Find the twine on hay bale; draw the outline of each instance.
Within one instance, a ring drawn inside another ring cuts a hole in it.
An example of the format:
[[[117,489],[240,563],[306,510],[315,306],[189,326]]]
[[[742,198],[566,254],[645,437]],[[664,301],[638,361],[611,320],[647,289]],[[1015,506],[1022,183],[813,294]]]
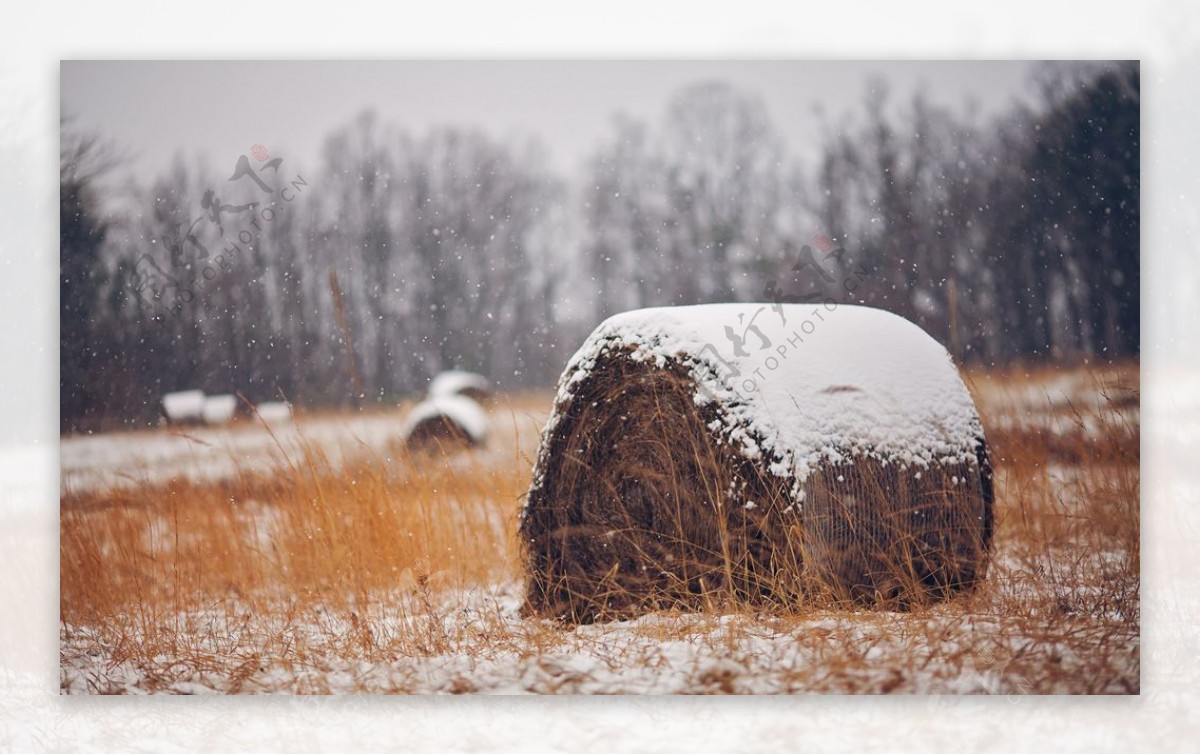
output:
[[[757,355],[737,359],[720,351],[725,323],[739,324],[737,315],[771,305],[707,305],[631,312],[612,318],[597,328],[567,366],[543,439],[520,527],[527,569],[526,612],[578,623],[624,617],[662,608],[698,609],[729,600],[785,609],[813,600],[901,609],[946,598],[975,584],[985,575],[992,530],[991,470],[978,414],[945,349],[913,324],[883,311],[843,305],[827,315],[822,328],[780,351],[781,339],[768,334],[776,368],[754,393],[735,391],[728,367],[750,374]],[[811,306],[786,305],[780,316],[800,323]]]

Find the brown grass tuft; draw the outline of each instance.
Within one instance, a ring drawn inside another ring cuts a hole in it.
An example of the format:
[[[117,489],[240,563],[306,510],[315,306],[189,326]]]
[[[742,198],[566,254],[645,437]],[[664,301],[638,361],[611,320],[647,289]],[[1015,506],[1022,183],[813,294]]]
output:
[[[521,462],[487,465],[474,456],[432,447],[414,456],[397,440],[386,455],[375,454],[336,469],[316,443],[310,443],[277,474],[245,473],[217,483],[178,479],[169,484],[99,492],[64,493],[61,502],[61,619],[66,627],[83,626],[121,636],[121,656],[185,655],[189,631],[180,623],[189,611],[214,607],[232,610],[226,619],[249,626],[260,613],[295,618],[314,610],[350,621],[351,631],[342,641],[359,652],[374,649],[380,638],[358,619],[377,594],[390,593],[419,613],[433,592],[504,580],[511,573],[516,508],[529,480]],[[276,646],[286,658],[289,640],[278,636]]]

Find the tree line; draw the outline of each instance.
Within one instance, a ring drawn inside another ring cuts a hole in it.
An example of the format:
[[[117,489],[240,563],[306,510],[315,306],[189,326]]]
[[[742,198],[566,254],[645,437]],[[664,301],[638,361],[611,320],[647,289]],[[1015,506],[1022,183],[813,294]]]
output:
[[[278,154],[231,155],[227,165],[195,169],[180,159],[152,182],[115,191],[102,179],[121,163],[101,141],[64,123],[60,167],[61,426],[64,432],[154,421],[162,393],[185,388],[239,392],[252,401],[283,397],[305,406],[348,406],[387,401],[421,391],[431,376],[448,367],[480,371],[507,389],[551,386],[568,355],[604,315],[636,307],[721,301],[815,301],[829,296],[885,308],[915,320],[969,363],[1137,357],[1139,345],[1139,76],[1136,62],[1047,69],[1032,100],[987,121],[937,106],[921,95],[894,104],[881,81],[871,88],[861,114],[843,123],[825,123],[821,158],[809,167],[794,159],[758,97],[720,82],[699,83],[678,92],[655,122],[618,117],[582,175],[564,179],[545,166],[537,141],[503,142],[472,128],[444,127],[416,135],[365,112],[326,138],[321,164],[311,173]],[[840,284],[855,271],[867,271],[850,294]]]

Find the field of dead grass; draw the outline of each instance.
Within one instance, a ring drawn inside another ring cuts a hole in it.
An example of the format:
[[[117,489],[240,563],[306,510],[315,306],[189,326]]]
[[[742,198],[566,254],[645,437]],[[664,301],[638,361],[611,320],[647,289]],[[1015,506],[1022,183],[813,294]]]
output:
[[[970,372],[965,376],[979,403],[996,470],[997,526],[992,567],[978,591],[948,603],[904,613],[837,610],[803,605],[767,615],[718,599],[702,614],[663,612],[628,621],[571,628],[519,616],[521,573],[516,528],[550,394],[502,400],[490,410],[495,435],[487,453],[409,456],[397,443],[362,444],[359,455],[332,457],[320,442],[304,440],[275,447],[281,463],[272,471],[250,464],[224,475],[63,490],[60,529],[60,662],[63,693],[331,692],[448,693],[736,693],[740,692],[1129,693],[1139,692],[1139,370],[1135,364],[1097,369]]]

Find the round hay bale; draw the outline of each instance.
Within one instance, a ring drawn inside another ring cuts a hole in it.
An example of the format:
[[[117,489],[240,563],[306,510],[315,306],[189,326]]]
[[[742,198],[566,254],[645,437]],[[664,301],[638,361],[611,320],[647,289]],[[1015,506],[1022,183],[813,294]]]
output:
[[[450,449],[482,445],[486,440],[488,432],[488,422],[485,411],[473,400],[464,396],[445,396],[429,399],[415,406],[406,418],[402,433],[406,447],[413,450]]]
[[[203,391],[194,389],[166,393],[161,400],[161,409],[163,418],[170,424],[201,424],[204,420],[205,395]]]
[[[205,396],[203,407],[203,420],[206,425],[222,425],[231,422],[237,413],[238,399],[234,394],[217,394]]]
[[[493,394],[491,383],[484,377],[478,374],[459,370],[449,370],[438,374],[431,381],[427,392],[430,399],[452,396],[465,396],[479,402],[489,401]]]
[[[293,418],[293,408],[291,403],[286,401],[266,401],[255,405],[255,412],[259,420],[268,425],[280,425],[290,423]]]
[[[578,622],[617,618],[666,607],[701,608],[727,599],[788,609],[804,599],[901,609],[942,599],[976,584],[986,572],[992,529],[992,474],[978,412],[947,351],[916,325],[882,310],[831,303],[819,305],[724,304],[632,311],[609,319],[596,329],[566,366],[542,441],[520,526],[527,567],[526,612]]]

